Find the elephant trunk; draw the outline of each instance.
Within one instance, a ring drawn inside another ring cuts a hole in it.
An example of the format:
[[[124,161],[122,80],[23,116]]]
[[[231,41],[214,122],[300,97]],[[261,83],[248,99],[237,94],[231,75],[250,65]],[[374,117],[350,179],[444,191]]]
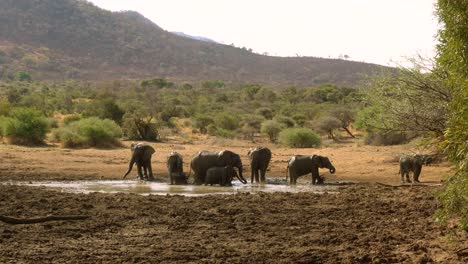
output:
[[[238,176],[238,178],[240,181],[241,182],[244,184],[248,183],[247,182],[247,179],[246,181],[242,174],[242,166],[238,166],[239,174],[235,176]]]
[[[337,171],[336,170],[334,166],[331,166],[329,169],[330,173],[333,174]]]

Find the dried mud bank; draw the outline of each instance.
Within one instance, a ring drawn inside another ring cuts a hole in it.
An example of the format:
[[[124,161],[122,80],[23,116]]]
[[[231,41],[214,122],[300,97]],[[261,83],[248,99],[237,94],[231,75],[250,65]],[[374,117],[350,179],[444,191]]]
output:
[[[433,193],[435,187],[403,188],[390,188],[369,184],[360,185],[339,187],[339,193],[321,195],[309,193],[271,193],[224,195],[196,197],[93,193],[89,194],[71,194],[34,187],[0,185],[0,212],[5,215],[17,217],[33,217],[49,215],[90,215],[89,219],[78,221],[59,221],[28,225],[11,225],[0,222],[0,262],[55,263],[137,262],[142,263],[339,263],[428,263],[464,263],[467,256],[456,255],[455,250],[467,245],[466,235],[449,242],[446,238],[450,230],[435,224],[432,216],[437,206]]]

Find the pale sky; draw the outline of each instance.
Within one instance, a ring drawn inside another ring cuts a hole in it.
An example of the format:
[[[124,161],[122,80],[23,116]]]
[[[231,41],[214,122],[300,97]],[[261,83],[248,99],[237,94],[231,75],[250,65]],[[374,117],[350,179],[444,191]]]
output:
[[[98,6],[111,11],[130,10],[137,11],[167,31],[178,31],[190,35],[206,37],[221,43],[250,48],[255,52],[260,54],[266,52],[270,55],[283,56],[309,56],[329,58],[338,58],[340,54],[350,56],[351,60],[394,66],[393,61],[403,63],[406,57],[413,57],[419,54],[426,57],[433,57],[438,24],[434,14],[434,4],[436,0],[262,0],[88,0]]]

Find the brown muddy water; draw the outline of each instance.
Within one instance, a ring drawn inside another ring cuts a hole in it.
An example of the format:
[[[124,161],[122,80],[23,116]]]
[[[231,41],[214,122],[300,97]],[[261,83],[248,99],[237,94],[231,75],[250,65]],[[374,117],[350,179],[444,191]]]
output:
[[[170,185],[166,183],[141,181],[135,180],[97,180],[95,181],[45,181],[25,182],[13,181],[5,182],[2,184],[24,186],[43,187],[47,189],[55,189],[63,192],[76,193],[90,193],[94,192],[107,193],[131,193],[145,195],[172,195],[197,196],[221,194],[252,193],[265,192],[269,193],[278,192],[289,192],[293,193],[304,192],[308,192],[320,194],[323,193],[336,193],[337,185],[304,185],[290,186],[285,183],[278,183],[276,182],[264,184],[243,184],[235,181],[232,186],[227,187],[198,185]]]

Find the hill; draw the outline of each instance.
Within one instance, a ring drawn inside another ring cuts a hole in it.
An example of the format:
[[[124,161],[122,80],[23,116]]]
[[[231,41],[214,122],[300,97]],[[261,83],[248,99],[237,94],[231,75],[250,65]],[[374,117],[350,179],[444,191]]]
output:
[[[361,78],[361,74],[368,74],[385,67],[377,65],[351,61],[306,57],[275,57],[256,54],[244,48],[196,40],[176,35],[161,28],[138,13],[132,11],[112,12],[101,9],[86,1],[80,0],[1,0],[0,5],[0,74],[5,78],[20,70],[28,71],[36,79],[70,79],[95,80],[152,77],[157,76],[171,79],[196,80],[214,79],[239,82],[251,82],[275,84],[314,85],[324,83],[353,85]]]

